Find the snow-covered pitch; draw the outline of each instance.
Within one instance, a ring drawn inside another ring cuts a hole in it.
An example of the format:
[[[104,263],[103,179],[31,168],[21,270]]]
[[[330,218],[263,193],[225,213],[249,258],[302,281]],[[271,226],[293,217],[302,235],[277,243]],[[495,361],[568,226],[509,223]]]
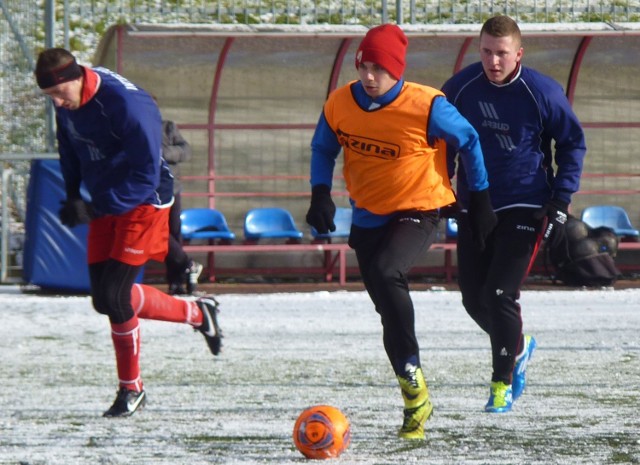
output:
[[[0,463],[29,465],[116,464],[278,464],[298,464],[307,462],[294,447],[291,435],[296,416],[307,406],[324,402],[339,407],[352,421],[352,444],[334,464],[611,464],[640,463],[640,290],[596,291],[524,291],[521,298],[526,332],[536,336],[539,346],[529,366],[527,389],[509,414],[488,414],[483,411],[491,373],[489,342],[464,311],[457,291],[422,291],[413,293],[423,366],[435,408],[425,441],[405,442],[395,436],[402,417],[402,398],[382,347],[380,322],[365,292],[331,292],[218,296],[221,304],[220,322],[226,336],[222,356],[213,358],[201,335],[185,325],[142,321],[142,371],[150,403],[129,419],[106,419],[100,415],[112,403],[117,388],[114,355],[106,318],[92,311],[89,297],[57,297],[20,294],[19,287],[0,287],[0,349],[2,353],[0,411]]]

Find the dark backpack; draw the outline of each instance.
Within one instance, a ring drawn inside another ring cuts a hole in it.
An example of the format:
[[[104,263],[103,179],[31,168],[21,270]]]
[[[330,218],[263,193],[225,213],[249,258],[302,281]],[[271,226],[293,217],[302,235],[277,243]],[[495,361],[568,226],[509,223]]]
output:
[[[621,274],[614,262],[618,247],[618,239],[614,232],[611,228],[604,227],[592,228],[573,216],[569,216],[565,229],[565,236],[556,247],[546,247],[549,260],[554,270],[553,281],[560,281],[569,286],[586,287],[612,286]]]

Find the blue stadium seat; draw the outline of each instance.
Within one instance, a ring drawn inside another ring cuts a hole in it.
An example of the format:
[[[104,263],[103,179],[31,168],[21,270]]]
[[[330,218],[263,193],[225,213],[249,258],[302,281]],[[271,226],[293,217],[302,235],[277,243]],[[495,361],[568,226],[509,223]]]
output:
[[[581,216],[581,220],[589,226],[593,228],[604,226],[613,229],[615,233],[621,240],[638,241],[640,232],[632,226],[630,219],[625,209],[619,206],[605,205],[598,205],[594,206],[589,206],[584,209]]]
[[[458,230],[458,224],[456,218],[447,218],[446,222],[445,231],[445,238],[446,242],[454,242],[457,240]]]
[[[321,234],[313,227],[311,227],[311,234],[314,240],[331,242],[332,239],[339,238],[349,238],[352,221],[352,208],[338,207],[334,217],[334,223],[337,229],[333,232]]]
[[[298,229],[290,212],[283,208],[273,207],[262,207],[249,210],[245,216],[244,225],[244,233],[246,242],[256,242],[263,239],[286,239],[290,243],[300,242],[304,234]]]
[[[192,209],[186,209],[181,212],[181,232],[182,236],[185,241],[199,240],[216,240],[231,241],[235,239],[235,235],[229,228],[225,217],[220,211],[208,208],[194,208]]]

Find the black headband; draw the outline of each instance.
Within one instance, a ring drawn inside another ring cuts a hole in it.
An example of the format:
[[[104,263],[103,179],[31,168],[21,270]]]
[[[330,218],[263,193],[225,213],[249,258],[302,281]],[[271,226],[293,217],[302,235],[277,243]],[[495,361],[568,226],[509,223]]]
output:
[[[35,72],[37,83],[40,89],[44,89],[52,87],[62,83],[71,81],[80,78],[83,74],[81,68],[74,59],[72,61],[62,66],[46,72]]]

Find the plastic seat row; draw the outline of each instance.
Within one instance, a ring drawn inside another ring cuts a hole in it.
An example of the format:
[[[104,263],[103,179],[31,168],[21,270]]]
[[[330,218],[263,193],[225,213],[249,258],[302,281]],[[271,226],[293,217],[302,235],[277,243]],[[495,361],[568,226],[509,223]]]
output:
[[[244,224],[244,237],[246,242],[257,242],[263,239],[285,239],[292,242],[299,242],[304,236],[303,232],[298,229],[290,212],[283,208],[273,207],[253,209],[246,213]],[[185,209],[181,214],[183,238],[188,241],[200,239],[211,240],[232,241],[236,239],[235,233],[231,231],[223,214],[218,210],[206,208]],[[622,207],[610,205],[596,205],[587,207],[582,211],[581,220],[591,227],[609,227],[623,240],[637,241],[640,236],[640,232],[633,227],[626,211]],[[330,242],[333,238],[345,238],[349,236],[352,218],[350,208],[337,208],[335,217],[336,231],[328,234],[320,234],[311,226],[311,234],[314,240],[321,240]],[[452,219],[448,219],[446,226],[446,233],[447,241],[455,240],[457,233],[457,223]]]
[[[581,220],[585,222],[591,228],[606,227],[611,228],[622,241],[638,241],[640,236],[640,231],[634,228],[626,211],[623,207],[611,205],[596,205],[586,207],[581,214]],[[453,219],[448,219],[446,227],[446,233],[447,241],[454,240],[457,236],[457,222]]]
[[[244,236],[245,242],[254,243],[264,239],[284,239],[288,242],[300,242],[305,233],[298,229],[290,212],[284,208],[274,207],[250,209],[245,216],[244,223]],[[201,240],[218,240],[224,243],[228,243],[236,239],[236,235],[229,227],[225,217],[219,210],[208,208],[193,208],[182,210],[181,215],[182,226],[181,231],[184,241]],[[330,241],[335,238],[345,238],[349,236],[351,224],[351,208],[337,208],[335,217],[336,231],[328,234],[319,234],[312,226],[311,233],[314,240]]]
[[[640,231],[634,228],[626,211],[623,207],[611,205],[596,205],[587,207],[582,211],[581,219],[589,226],[593,228],[605,226],[612,229],[621,241],[638,241],[640,235]]]

